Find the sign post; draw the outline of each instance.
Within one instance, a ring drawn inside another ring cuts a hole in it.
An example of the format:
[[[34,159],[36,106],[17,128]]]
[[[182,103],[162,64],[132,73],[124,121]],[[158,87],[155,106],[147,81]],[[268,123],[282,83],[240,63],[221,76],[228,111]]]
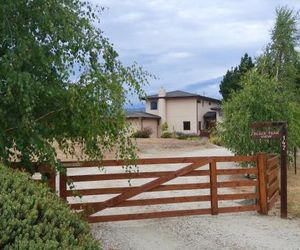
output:
[[[280,194],[281,204],[281,208],[280,212],[281,214],[281,218],[287,218],[287,122],[281,121],[277,121],[279,122],[258,122],[254,123],[251,125],[252,129],[252,133],[251,135],[253,139],[280,139],[280,148],[281,170],[280,168],[281,174],[281,179],[280,177],[281,185],[281,190]],[[255,131],[255,129],[264,128],[273,128],[276,127],[280,129],[277,131]]]

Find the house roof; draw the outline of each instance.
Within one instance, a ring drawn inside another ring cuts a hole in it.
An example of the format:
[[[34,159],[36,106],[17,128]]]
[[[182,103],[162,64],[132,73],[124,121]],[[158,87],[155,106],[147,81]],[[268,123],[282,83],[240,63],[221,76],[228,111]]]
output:
[[[127,113],[126,118],[144,118],[157,119],[161,119],[161,117],[157,115],[151,114],[146,112],[140,111],[136,111],[138,112],[131,112]]]
[[[194,97],[200,99],[201,99],[218,103],[221,103],[221,101],[217,99],[209,97],[204,96],[197,94],[187,92],[178,90],[175,91],[167,92],[165,97],[159,97],[158,94],[150,95],[147,96],[146,99],[150,99],[167,98],[185,98]]]

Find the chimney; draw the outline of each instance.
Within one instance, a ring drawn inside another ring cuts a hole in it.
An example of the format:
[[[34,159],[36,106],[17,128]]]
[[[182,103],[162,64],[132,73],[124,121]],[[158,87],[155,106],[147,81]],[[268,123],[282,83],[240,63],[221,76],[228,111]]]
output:
[[[161,87],[158,93],[158,96],[161,97],[165,97],[166,96],[166,92],[164,88],[162,87]]]
[[[161,118],[161,123],[162,125],[165,121],[166,123],[166,99],[163,97],[166,97],[166,92],[164,88],[162,87],[161,87],[158,93],[158,114]]]

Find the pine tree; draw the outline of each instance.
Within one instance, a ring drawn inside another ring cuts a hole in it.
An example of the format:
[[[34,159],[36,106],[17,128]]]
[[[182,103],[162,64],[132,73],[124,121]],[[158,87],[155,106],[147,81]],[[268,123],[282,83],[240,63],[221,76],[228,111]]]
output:
[[[232,68],[226,72],[220,85],[220,92],[224,100],[226,100],[230,98],[231,93],[235,92],[241,89],[241,85],[240,83],[242,78],[248,71],[254,67],[254,62],[253,64],[252,59],[246,52],[245,54],[241,59],[239,66]]]

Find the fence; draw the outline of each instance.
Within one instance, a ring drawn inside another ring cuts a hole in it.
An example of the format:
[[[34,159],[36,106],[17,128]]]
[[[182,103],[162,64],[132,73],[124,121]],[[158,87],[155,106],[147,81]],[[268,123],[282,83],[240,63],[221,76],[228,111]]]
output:
[[[101,222],[157,218],[193,215],[227,213],[249,211],[256,211],[265,215],[278,199],[279,194],[278,157],[267,158],[266,154],[261,153],[253,156],[225,156],[139,159],[135,161],[139,171],[131,173],[120,171],[122,166],[126,165],[125,161],[105,160],[101,162],[92,161],[72,162],[63,162],[67,174],[60,173],[59,180],[59,188],[56,188],[55,175],[47,166],[39,166],[37,170],[48,173],[50,187],[59,190],[59,194],[62,199],[68,202],[71,208],[77,210],[83,210],[89,223]],[[249,168],[234,167],[226,165],[231,162],[248,164]],[[143,212],[130,211],[130,213],[124,212],[127,208],[144,208]],[[131,180],[133,186],[125,185],[116,185],[121,181]],[[177,206],[183,204],[189,204],[182,209],[170,207],[172,204]],[[71,190],[68,186],[69,181],[74,184],[76,190]],[[118,209],[117,214],[111,213],[109,209]],[[98,171],[100,166],[110,171]],[[162,209],[164,205],[170,206],[166,210]],[[245,178],[245,174],[250,176],[253,178]],[[74,195],[82,197],[74,199]],[[104,196],[104,200],[96,200]]]

